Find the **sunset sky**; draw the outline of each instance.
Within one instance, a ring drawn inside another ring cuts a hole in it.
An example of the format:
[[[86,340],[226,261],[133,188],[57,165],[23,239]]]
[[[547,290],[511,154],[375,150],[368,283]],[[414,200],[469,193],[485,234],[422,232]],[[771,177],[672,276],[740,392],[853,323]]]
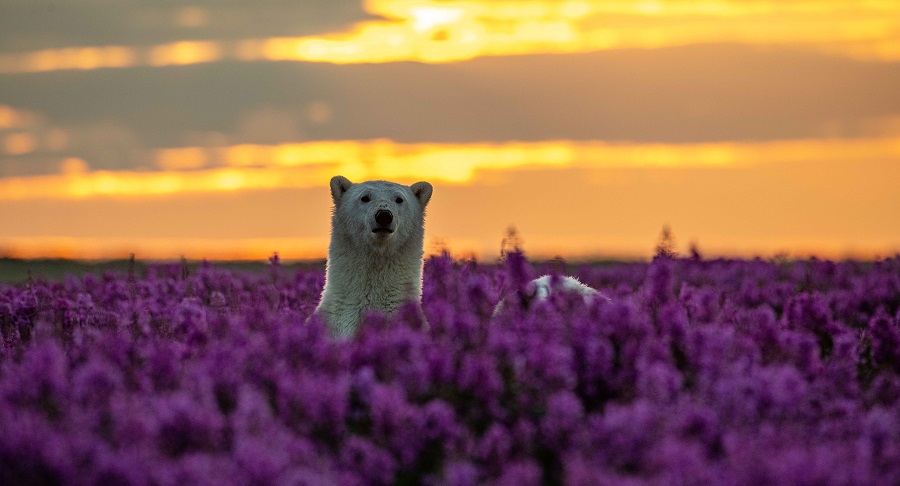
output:
[[[900,251],[900,4],[894,0],[741,0],[559,1],[277,0],[239,1],[5,0],[0,4],[0,256],[91,258],[264,258],[277,250],[284,259],[323,258],[328,246],[331,202],[327,181],[337,173],[354,180],[430,181],[435,188],[426,223],[426,249],[495,259],[507,228],[515,225],[527,252],[536,257],[649,257],[662,227],[669,224],[681,253],[693,242],[707,255],[861,257],[888,256]]]

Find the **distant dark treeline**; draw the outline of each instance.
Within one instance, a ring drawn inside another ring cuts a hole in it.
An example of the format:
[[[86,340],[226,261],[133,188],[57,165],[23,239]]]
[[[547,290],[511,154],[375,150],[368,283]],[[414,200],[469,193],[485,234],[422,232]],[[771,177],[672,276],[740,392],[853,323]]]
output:
[[[106,272],[125,273],[133,272],[140,276],[145,275],[147,266],[156,265],[182,265],[186,272],[192,272],[205,262],[201,260],[164,261],[131,259],[120,259],[96,261],[92,260],[48,259],[23,259],[0,257],[0,283],[17,284],[39,279],[52,280],[61,280],[70,275],[77,276],[88,274],[101,275]],[[261,272],[271,265],[271,261],[261,260],[257,261],[217,261],[209,263],[218,268],[238,271]],[[325,261],[323,259],[292,262],[279,262],[280,265],[287,269],[306,267],[320,267],[324,270]]]

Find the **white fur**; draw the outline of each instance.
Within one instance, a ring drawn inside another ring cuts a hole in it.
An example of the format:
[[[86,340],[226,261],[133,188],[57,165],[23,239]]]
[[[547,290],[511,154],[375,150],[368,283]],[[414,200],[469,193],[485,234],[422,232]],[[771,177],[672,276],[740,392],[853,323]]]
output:
[[[527,286],[525,295],[511,295],[500,301],[496,306],[493,315],[497,316],[508,306],[518,305],[527,310],[531,308],[538,302],[547,298],[555,291],[578,294],[582,296],[585,303],[590,303],[595,297],[599,296],[609,301],[609,299],[596,290],[584,284],[574,277],[570,276],[561,277],[555,283],[550,275],[545,275],[531,281]]]
[[[403,304],[412,301],[420,305],[422,290],[422,278],[425,208],[432,194],[432,186],[426,181],[407,186],[385,181],[371,181],[354,184],[342,176],[335,176],[331,181],[331,192],[334,203],[331,238],[328,254],[325,287],[315,313],[323,317],[334,336],[344,337],[355,335],[365,310],[370,309],[391,313]],[[392,233],[373,231],[383,227],[376,222],[375,215],[378,210],[390,211],[394,218],[389,227]]]

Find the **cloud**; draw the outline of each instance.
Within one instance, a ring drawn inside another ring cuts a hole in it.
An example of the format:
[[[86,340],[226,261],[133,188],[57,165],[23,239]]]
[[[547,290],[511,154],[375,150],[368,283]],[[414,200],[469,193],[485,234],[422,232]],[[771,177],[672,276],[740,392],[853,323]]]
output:
[[[6,105],[0,104],[0,131],[12,129],[27,129],[39,125],[42,121],[37,115],[27,110],[21,109]]]
[[[218,148],[239,144],[274,145],[311,141],[388,139],[403,144],[428,143],[459,144],[560,140],[671,144],[806,139],[821,137],[860,137],[889,135],[890,120],[900,115],[900,101],[895,92],[900,82],[900,64],[867,63],[809,53],[762,51],[734,45],[595,53],[575,55],[486,58],[458,64],[430,65],[409,63],[343,66],[303,64],[239,63],[186,66],[177,70],[99,71],[43,74],[38,77],[0,76],[0,92],[15,103],[0,111],[0,122],[10,126],[0,136],[0,147],[9,133],[28,132],[39,141],[35,153],[57,157],[80,157],[95,169],[128,170],[159,167],[152,158],[156,150],[184,147]],[[6,156],[5,166],[27,164],[22,156]],[[59,164],[28,164],[38,170],[51,170]],[[216,157],[208,156],[202,167],[217,166]]]
[[[170,197],[177,194],[234,192],[254,190],[299,189],[325,185],[333,174],[341,174],[355,181],[377,179],[411,182],[424,179],[448,184],[470,184],[479,181],[486,172],[493,181],[503,180],[502,173],[521,169],[568,170],[577,168],[600,171],[644,169],[682,170],[687,168],[728,169],[806,163],[830,163],[851,165],[862,160],[896,164],[900,161],[900,138],[878,139],[818,139],[748,143],[662,144],[636,144],[562,141],[455,144],[400,144],[388,140],[317,142],[271,145],[243,144],[216,148],[186,147],[156,150],[153,158],[160,171],[98,171],[87,173],[80,171],[59,175],[0,179],[0,200],[55,199],[81,199],[101,197],[128,198],[147,196]]]
[[[270,105],[265,105],[250,110],[246,113],[239,116],[234,138],[236,142],[252,144],[274,144],[302,140],[306,137],[301,127],[301,120],[306,114],[298,110],[276,108]]]
[[[260,0],[250,3],[215,0],[196,0],[187,5],[181,2],[97,0],[5,0],[0,5],[0,44],[5,52],[21,52],[77,46],[144,46],[190,39],[226,41],[274,36],[314,35],[343,29],[366,17],[359,0],[305,0],[301,2],[284,0]]]
[[[67,129],[69,136],[69,146],[67,153],[83,158],[95,170],[120,170],[147,166],[147,162],[141,155],[144,149],[141,139],[132,129],[114,121],[108,120],[93,120],[87,123],[78,124]]]
[[[315,35],[301,35],[313,25],[329,24],[326,13],[334,14],[341,9],[324,9],[321,2],[294,5],[277,3],[254,4],[252,9],[232,4],[212,6],[137,5],[129,7],[107,5],[102,13],[96,11],[97,4],[89,4],[92,14],[78,32],[96,30],[110,34],[95,46],[64,42],[35,51],[0,56],[0,72],[15,73],[208,63],[222,60],[327,62],[341,64],[413,61],[433,63],[456,62],[487,56],[581,53],[598,51],[723,43],[815,49],[866,60],[900,61],[898,7],[887,2],[742,2],[715,0],[701,3],[678,1],[634,1],[616,2],[581,0],[432,1],[428,0],[367,0],[361,5],[377,19],[366,19]],[[55,22],[55,3],[44,9],[13,4],[10,15]],[[122,17],[116,25],[128,24],[131,37],[117,41],[108,29],[92,25],[96,17]],[[290,35],[279,36],[276,32],[285,19],[294,19]],[[62,17],[70,20],[79,7],[64,3]],[[244,26],[267,26],[262,36],[239,37],[257,31]],[[19,37],[32,38],[32,50],[42,45],[30,33],[18,31]],[[57,38],[69,31],[56,29],[50,37]],[[145,42],[135,44],[135,35],[145,34]],[[149,45],[150,55],[144,55],[141,45]]]
[[[27,154],[33,152],[37,146],[37,139],[31,133],[25,132],[20,132],[18,133],[12,133],[6,136],[4,149],[6,154],[11,155],[18,155]]]

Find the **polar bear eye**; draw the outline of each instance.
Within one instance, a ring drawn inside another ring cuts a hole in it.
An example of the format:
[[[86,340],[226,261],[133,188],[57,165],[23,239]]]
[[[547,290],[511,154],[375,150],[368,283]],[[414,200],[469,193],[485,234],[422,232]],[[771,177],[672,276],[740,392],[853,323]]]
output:
[[[401,197],[397,197],[395,201],[398,204],[400,204],[404,202],[403,198]]]
[[[367,195],[363,196],[362,196],[360,200],[364,203],[366,203],[370,202],[370,197]]]

